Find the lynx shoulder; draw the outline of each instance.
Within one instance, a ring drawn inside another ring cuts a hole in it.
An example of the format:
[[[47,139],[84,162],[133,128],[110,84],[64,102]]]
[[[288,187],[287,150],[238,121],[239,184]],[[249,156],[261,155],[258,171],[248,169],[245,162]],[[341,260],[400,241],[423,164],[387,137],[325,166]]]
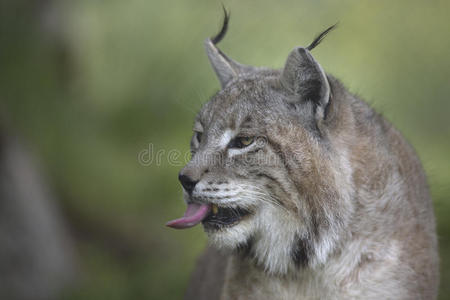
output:
[[[184,216],[166,225],[176,228],[187,228],[202,223],[210,245],[199,262],[186,294],[187,299],[316,299],[436,299],[438,284],[438,256],[433,209],[423,169],[413,149],[393,126],[361,100],[347,91],[339,81],[326,73],[311,53],[331,27],[317,37],[310,46],[295,48],[288,56],[283,68],[279,70],[242,65],[227,56],[215,46],[225,35],[228,23],[226,14],[223,28],[217,36],[205,41],[206,51],[222,87],[202,108],[196,118],[191,142],[192,158],[179,174],[187,209]]]

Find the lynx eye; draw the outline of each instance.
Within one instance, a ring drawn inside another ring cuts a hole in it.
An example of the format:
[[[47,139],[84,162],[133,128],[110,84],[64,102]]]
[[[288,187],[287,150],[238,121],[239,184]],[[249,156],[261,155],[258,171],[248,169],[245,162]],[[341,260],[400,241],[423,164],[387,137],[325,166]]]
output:
[[[254,137],[237,137],[231,141],[228,147],[231,148],[244,148],[252,144],[254,140]]]
[[[202,142],[201,141],[202,136],[202,132],[196,131],[195,130],[195,135],[198,143]]]

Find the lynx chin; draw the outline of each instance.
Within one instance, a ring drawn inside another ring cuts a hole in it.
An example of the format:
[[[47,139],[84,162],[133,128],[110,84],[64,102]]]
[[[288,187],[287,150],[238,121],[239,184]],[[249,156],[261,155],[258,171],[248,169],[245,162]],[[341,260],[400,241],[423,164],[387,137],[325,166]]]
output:
[[[170,227],[184,229],[202,223],[210,244],[200,259],[187,290],[186,299],[423,299],[436,299],[439,279],[437,244],[433,208],[423,169],[413,149],[393,126],[364,102],[348,92],[338,80],[326,73],[310,53],[334,26],[321,33],[309,46],[293,48],[281,70],[243,65],[233,60],[216,47],[227,31],[229,17],[225,11],[224,25],[218,35],[205,41],[206,52],[222,88],[202,108],[195,120],[191,142],[192,158],[179,174],[187,209],[184,216],[168,223]]]

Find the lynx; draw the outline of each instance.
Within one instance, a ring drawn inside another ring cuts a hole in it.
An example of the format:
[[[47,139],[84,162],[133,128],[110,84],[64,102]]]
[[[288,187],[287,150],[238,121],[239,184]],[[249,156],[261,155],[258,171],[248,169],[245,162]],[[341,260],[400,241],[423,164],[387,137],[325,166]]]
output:
[[[202,223],[210,244],[199,261],[187,291],[185,299],[436,299],[438,284],[438,260],[434,213],[423,169],[413,149],[393,126],[364,102],[348,92],[338,80],[324,71],[310,53],[333,27],[328,28],[308,46],[295,48],[288,56],[284,67],[280,70],[243,65],[231,59],[216,47],[227,31],[229,18],[226,11],[222,29],[215,37],[205,41],[207,54],[222,87],[202,108],[195,121],[191,143],[192,158],[179,174],[187,209],[184,216],[167,224],[174,228],[188,228]]]

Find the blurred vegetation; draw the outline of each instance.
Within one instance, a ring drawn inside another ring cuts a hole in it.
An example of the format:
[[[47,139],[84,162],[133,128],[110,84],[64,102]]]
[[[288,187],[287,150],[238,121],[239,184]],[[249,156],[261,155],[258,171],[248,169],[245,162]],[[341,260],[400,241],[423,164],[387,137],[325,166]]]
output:
[[[179,149],[183,153],[188,150],[192,122],[196,111],[219,86],[207,61],[202,44],[204,38],[217,32],[222,18],[220,2],[203,0],[179,1],[108,0],[45,1],[5,0],[0,3],[0,107],[12,127],[23,136],[41,160],[55,188],[68,223],[77,242],[81,275],[78,283],[64,293],[63,299],[178,299],[182,295],[196,258],[206,242],[201,227],[182,232],[164,228],[165,221],[183,214],[180,188],[176,178],[181,165],[168,164],[166,155],[160,164],[143,165],[138,162],[138,153],[152,144],[155,150]],[[230,32],[221,45],[224,52],[243,63],[280,68],[292,47],[309,44],[316,33],[339,20],[339,27],[313,53],[325,69],[342,80],[350,90],[362,96],[396,125],[416,148],[428,173],[437,215],[441,256],[441,300],[450,295],[450,204],[449,200],[450,106],[450,23],[449,19],[450,1],[396,1],[242,1],[223,1],[232,14]]]

